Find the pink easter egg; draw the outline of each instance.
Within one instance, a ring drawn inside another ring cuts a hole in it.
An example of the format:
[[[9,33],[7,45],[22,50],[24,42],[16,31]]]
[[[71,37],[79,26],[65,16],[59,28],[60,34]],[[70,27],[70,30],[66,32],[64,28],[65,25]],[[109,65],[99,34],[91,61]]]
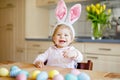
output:
[[[16,80],[27,80],[27,76],[25,74],[21,73],[22,74],[18,74],[16,77]]]
[[[53,79],[54,80],[64,80],[64,79],[63,75],[59,74],[58,74],[54,76]]]

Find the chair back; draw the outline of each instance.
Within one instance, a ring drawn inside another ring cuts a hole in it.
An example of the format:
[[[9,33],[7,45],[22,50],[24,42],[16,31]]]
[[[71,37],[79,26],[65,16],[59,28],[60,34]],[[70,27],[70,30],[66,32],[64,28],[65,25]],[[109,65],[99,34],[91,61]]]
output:
[[[88,62],[83,62],[77,63],[77,69],[81,69],[88,70],[92,70],[93,66],[93,62],[90,60],[86,61]]]

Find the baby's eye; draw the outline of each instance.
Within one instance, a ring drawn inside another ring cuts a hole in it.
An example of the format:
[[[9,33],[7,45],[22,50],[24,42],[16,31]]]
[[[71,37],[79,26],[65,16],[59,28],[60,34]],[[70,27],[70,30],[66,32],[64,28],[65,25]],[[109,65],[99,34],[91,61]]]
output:
[[[68,36],[66,33],[65,36]]]
[[[60,34],[57,34],[57,36],[60,36]]]

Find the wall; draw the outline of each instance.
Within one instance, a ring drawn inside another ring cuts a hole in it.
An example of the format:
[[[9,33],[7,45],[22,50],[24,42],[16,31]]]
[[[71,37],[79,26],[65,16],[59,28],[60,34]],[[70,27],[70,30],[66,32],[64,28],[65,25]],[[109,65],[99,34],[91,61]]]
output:
[[[36,0],[26,0],[26,12],[25,19],[26,17],[25,23],[26,21],[25,28],[26,26],[25,33],[26,31],[25,37],[28,38],[44,38],[48,37],[49,31],[48,25],[49,15],[48,9],[40,8],[36,7]]]

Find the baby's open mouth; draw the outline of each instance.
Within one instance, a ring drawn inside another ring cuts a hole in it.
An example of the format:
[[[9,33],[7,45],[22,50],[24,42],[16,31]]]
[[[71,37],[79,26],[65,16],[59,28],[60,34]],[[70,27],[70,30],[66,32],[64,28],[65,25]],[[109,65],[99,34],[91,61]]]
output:
[[[64,40],[59,40],[59,42],[67,42]]]

